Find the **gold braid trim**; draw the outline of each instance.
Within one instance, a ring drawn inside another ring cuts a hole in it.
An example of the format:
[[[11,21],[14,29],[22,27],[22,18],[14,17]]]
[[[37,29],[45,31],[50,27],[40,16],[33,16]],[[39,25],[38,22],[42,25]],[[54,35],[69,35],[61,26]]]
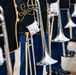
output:
[[[20,8],[22,11],[23,12],[19,12],[19,16],[22,16],[22,19],[19,21],[23,22],[22,21],[26,15],[30,12],[32,11],[30,9],[26,9],[26,8],[25,4],[21,4],[20,7]]]
[[[18,17],[18,13],[17,9],[16,0],[13,0],[15,9],[16,15],[15,27],[15,35],[17,48],[18,48],[18,42],[17,33],[17,29]]]

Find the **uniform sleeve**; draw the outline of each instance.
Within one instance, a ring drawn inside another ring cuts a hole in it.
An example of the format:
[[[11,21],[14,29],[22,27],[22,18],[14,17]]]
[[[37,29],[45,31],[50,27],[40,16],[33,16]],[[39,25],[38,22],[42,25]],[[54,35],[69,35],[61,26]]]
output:
[[[16,49],[17,49],[16,41],[15,32],[15,19],[16,19],[14,6],[13,1],[14,0],[0,0],[0,4],[2,7],[4,11],[4,15],[6,28],[8,39],[9,46],[10,52]],[[0,46],[3,47],[4,43],[4,39],[2,38],[0,38]],[[1,33],[1,28],[0,31]]]
[[[26,25],[27,26],[33,23],[34,21],[34,16],[33,15],[29,15],[32,13],[32,10],[28,10],[30,9],[28,8],[26,2],[23,0],[22,1],[18,2],[20,1],[17,2],[18,6],[17,4],[18,7],[19,19],[20,24],[24,26],[26,29]],[[30,14],[28,14],[29,12]],[[27,12],[27,13],[26,14],[26,12]]]
[[[51,3],[57,2],[56,1],[58,0],[48,0],[49,5]]]
[[[70,4],[72,4],[76,3],[76,1],[74,0],[70,0]]]
[[[60,0],[60,9],[68,9],[70,7],[70,3],[69,0]]]
[[[2,7],[6,7],[5,6],[7,2],[7,0],[0,0],[0,4]]]

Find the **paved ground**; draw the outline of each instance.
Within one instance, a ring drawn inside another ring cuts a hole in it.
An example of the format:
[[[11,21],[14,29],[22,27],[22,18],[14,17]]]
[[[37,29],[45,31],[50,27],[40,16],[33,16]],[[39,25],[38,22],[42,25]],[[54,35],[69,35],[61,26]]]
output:
[[[71,74],[69,75],[76,75],[76,53],[75,56],[72,58],[67,58],[69,57],[65,58],[67,57],[62,57],[62,65],[63,69],[71,71]],[[75,52],[76,52],[76,51],[75,50]]]
[[[69,75],[76,75],[76,72],[74,72]]]

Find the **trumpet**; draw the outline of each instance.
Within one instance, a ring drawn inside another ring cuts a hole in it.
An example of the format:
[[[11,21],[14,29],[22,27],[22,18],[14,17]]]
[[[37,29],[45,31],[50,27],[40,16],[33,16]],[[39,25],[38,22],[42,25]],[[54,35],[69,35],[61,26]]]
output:
[[[70,28],[70,39],[72,39],[72,27],[76,27],[76,24],[71,20],[69,8],[67,14],[68,15],[68,19],[69,21],[65,27],[66,28]],[[74,12],[72,15],[73,17]],[[74,10],[76,10],[75,8]]]
[[[42,18],[40,5],[39,0],[36,0],[38,4],[38,8],[39,12],[40,16],[39,14],[40,22],[40,26],[41,32],[42,44],[44,52],[43,50],[43,56],[42,60],[37,64],[40,65],[48,65],[56,63],[57,61],[52,59],[48,53],[48,51],[45,38],[44,33],[43,25]]]
[[[28,59],[29,59],[29,63],[30,71],[30,75],[32,75],[32,73],[33,75],[32,70],[31,57],[30,51],[30,47],[32,47],[32,51],[33,59],[34,70],[34,75],[38,75],[36,74],[36,70],[35,59],[34,51],[33,38],[33,36],[31,34],[29,39],[29,32],[25,32],[26,38],[26,75],[28,75],[27,71],[28,73],[27,69],[28,71]],[[29,57],[30,58],[28,58],[28,57]]]
[[[70,39],[66,37],[65,36],[63,32],[61,19],[60,10],[59,4],[59,0],[57,0],[58,4],[58,12],[59,10],[58,15],[58,29],[56,38],[55,38],[51,41],[56,42],[62,42],[63,52],[64,57],[65,55],[65,46],[64,42],[71,40]]]
[[[4,40],[5,45],[4,46],[5,53],[6,59],[7,71],[8,75],[12,75],[12,70],[10,57],[9,52],[9,47],[7,34],[6,26],[4,25],[6,25],[5,22],[3,10],[3,9],[0,5],[0,10],[1,14],[0,12],[0,18],[2,29]]]
[[[54,61],[50,56],[48,53],[48,51],[45,38],[43,26],[42,18],[40,5],[39,0],[35,0],[34,3],[35,4],[30,4],[32,5],[28,4],[29,2],[26,4],[33,9],[35,11],[36,9],[36,13],[34,15],[36,16],[36,20],[39,22],[41,33],[42,44],[43,52],[43,56],[41,57],[43,57],[39,63],[38,61],[37,65],[41,66],[42,65],[48,65],[56,63],[58,61]],[[29,0],[32,2],[34,0]],[[37,17],[37,15],[38,15],[38,16]]]
[[[48,32],[48,39],[49,51],[51,57],[51,46],[52,34],[53,30],[54,18],[55,15],[50,15],[53,13],[50,12],[50,8],[48,2],[46,0],[47,8],[47,20]],[[51,75],[51,71],[52,73],[51,69],[51,65],[49,65],[49,75]],[[50,24],[50,18],[52,18],[51,27]],[[53,60],[54,60],[54,59],[53,58]]]
[[[56,38],[51,41],[56,42],[62,42],[69,41],[69,39],[65,37],[63,32],[61,19],[60,11],[59,8],[60,10],[59,4],[59,0],[57,0],[58,4],[58,12],[59,10],[58,17],[58,29]]]
[[[50,55],[49,56],[48,49],[47,49],[46,40],[45,40],[44,29],[43,29],[43,22],[42,22],[41,8],[40,8],[40,3],[39,3],[39,0],[29,0],[27,1],[27,4],[29,8],[33,9],[33,14],[35,18],[34,19],[37,20],[38,23],[39,23],[40,26],[40,30],[41,30],[41,39],[42,39],[42,51],[43,51],[43,56],[42,56],[42,59],[40,60],[40,62],[37,63],[37,65],[42,66],[43,65],[44,67],[43,67],[43,73],[46,68],[46,65],[50,65],[50,64],[53,64],[57,62],[58,61],[51,58]],[[29,4],[30,2],[29,1],[31,1],[31,5]],[[50,18],[49,18],[49,21],[50,21]],[[35,1],[33,2],[33,1]],[[45,71],[46,72],[46,71]],[[44,73],[43,74],[44,74]],[[46,73],[45,73],[46,74]]]
[[[76,27],[76,25],[72,20],[70,16],[70,12],[68,8],[67,16],[68,14],[68,20],[69,20],[66,26],[65,27],[65,28]]]

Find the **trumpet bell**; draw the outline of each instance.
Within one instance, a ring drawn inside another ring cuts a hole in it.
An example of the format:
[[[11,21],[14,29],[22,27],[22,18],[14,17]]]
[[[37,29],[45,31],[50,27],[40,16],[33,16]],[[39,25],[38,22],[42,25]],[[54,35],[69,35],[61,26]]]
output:
[[[57,63],[57,60],[52,59],[46,51],[45,55],[40,62],[37,63],[37,65],[41,66],[45,65],[49,65]]]
[[[67,38],[66,38],[63,33],[64,32],[59,31],[59,34],[57,34],[56,38],[51,41],[54,42],[65,42],[71,40]]]
[[[76,27],[76,26],[75,22],[74,24],[73,21],[70,19],[66,26],[64,28]]]

